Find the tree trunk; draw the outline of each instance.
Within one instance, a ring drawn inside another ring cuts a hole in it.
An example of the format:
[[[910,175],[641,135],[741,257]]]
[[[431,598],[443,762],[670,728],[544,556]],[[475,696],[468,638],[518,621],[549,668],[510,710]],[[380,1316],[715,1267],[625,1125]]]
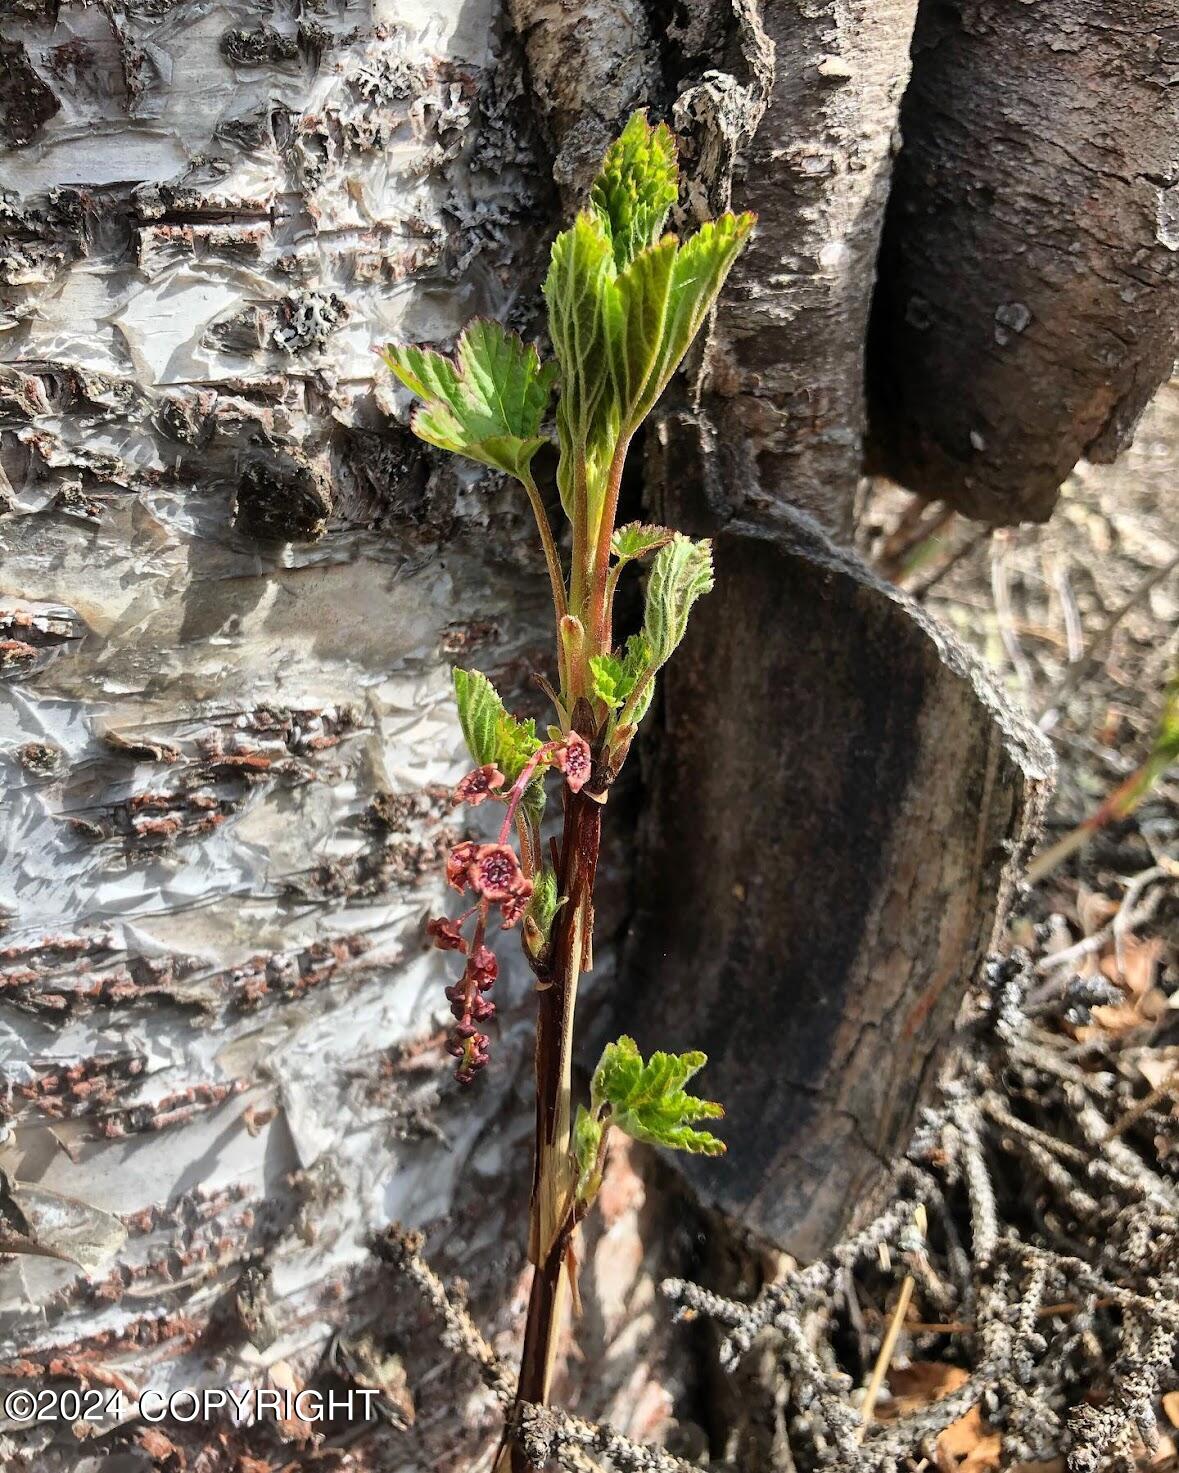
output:
[[[914,46],[913,78],[902,112],[903,141],[885,229],[873,326],[873,464],[904,485],[995,525],[1048,518],[1066,475],[1081,457],[1108,462],[1123,448],[1156,388],[1172,372],[1179,326],[1179,3],[1163,0],[1129,6],[1097,0],[1050,0],[1026,6],[924,0]]]
[[[52,1364],[155,1389],[265,1377],[288,1357],[304,1376],[338,1329],[351,1347],[391,1312],[368,1242],[391,1218],[450,1223],[453,1263],[518,1206],[513,1172],[480,1184],[482,1131],[504,1115],[526,1194],[528,1147],[516,1077],[529,1069],[531,992],[522,968],[506,979],[503,1038],[477,1101],[452,1088],[442,1037],[444,966],[424,945],[423,919],[442,907],[449,787],[465,769],[448,680],[452,662],[481,664],[527,703],[547,591],[523,566],[528,505],[426,456],[372,350],[391,338],[444,340],[473,314],[529,309],[557,203],[531,129],[516,44],[495,5],[454,4],[400,26],[383,4],[300,6],[265,16],[239,5],[31,5],[4,23],[7,150],[1,263],[7,363],[0,373],[4,676],[0,980],[9,1126],[2,1166],[16,1184],[0,1208],[5,1242],[26,1250],[0,1267],[4,1362],[34,1385]],[[506,1301],[525,1250],[503,1227],[512,1251],[473,1276]],[[4,1449],[51,1469],[42,1426]],[[427,1465],[454,1427],[422,1433]],[[73,1468],[77,1444],[62,1428],[59,1466]]]

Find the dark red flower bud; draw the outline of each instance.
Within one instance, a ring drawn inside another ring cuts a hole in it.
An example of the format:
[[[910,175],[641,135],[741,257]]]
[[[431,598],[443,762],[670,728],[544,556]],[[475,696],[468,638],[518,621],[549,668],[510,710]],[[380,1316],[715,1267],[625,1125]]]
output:
[[[470,956],[467,964],[466,975],[475,982],[480,991],[486,991],[492,987],[498,977],[498,961],[487,946],[479,946]]]
[[[427,922],[426,930],[436,947],[441,950],[456,950],[466,952],[467,942],[463,936],[458,922],[446,917],[434,917]]]
[[[449,851],[446,862],[446,877],[449,885],[461,893],[470,885],[469,869],[477,854],[479,846],[471,841],[463,841]]]
[[[504,774],[493,764],[486,764],[465,775],[454,790],[452,801],[455,805],[466,803],[471,806],[477,806],[491,796],[495,791],[503,786],[506,780]]]

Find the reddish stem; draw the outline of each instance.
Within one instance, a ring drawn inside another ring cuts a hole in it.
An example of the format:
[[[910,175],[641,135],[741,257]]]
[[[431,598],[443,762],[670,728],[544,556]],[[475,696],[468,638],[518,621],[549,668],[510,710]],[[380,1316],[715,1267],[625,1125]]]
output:
[[[507,810],[498,835],[498,844],[506,844],[516,810],[540,763],[551,759],[551,755],[562,744],[556,740],[542,745],[528,760],[509,792]]]
[[[549,973],[541,978],[536,1037],[536,1116],[530,1252],[535,1269],[529,1303],[517,1401],[541,1404],[547,1402],[561,1313],[566,1252],[574,1225],[573,1173],[570,1160],[570,1108],[572,1024],[580,972],[590,964],[589,946],[593,915],[592,899],[600,844],[601,803],[588,794],[567,792],[559,870],[560,894],[567,899],[557,914]],[[535,1473],[522,1449],[512,1447],[512,1473]]]

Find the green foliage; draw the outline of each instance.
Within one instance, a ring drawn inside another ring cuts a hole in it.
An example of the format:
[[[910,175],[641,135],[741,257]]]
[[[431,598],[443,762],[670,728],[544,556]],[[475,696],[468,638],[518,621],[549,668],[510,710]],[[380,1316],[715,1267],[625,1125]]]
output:
[[[604,702],[611,711],[619,710],[631,695],[640,679],[651,666],[653,656],[651,646],[643,634],[635,634],[628,639],[623,656],[609,655],[591,657],[589,662],[595,695]],[[634,718],[636,725],[650,702],[649,694],[642,710]]]
[[[595,216],[585,211],[554,243],[544,289],[548,305],[550,333],[561,372],[561,388],[556,415],[561,454],[558,478],[565,513],[574,520],[578,496],[600,500],[606,470],[618,432],[617,406],[612,395],[607,345],[611,334],[604,315],[614,306],[607,287],[616,270],[610,243]]]
[[[562,374],[557,418],[561,453],[559,481],[567,513],[573,518],[577,498],[585,496],[589,529],[598,526],[605,483],[614,459],[652,408],[694,339],[755,222],[753,215],[727,215],[706,224],[681,246],[674,235],[659,236],[679,185],[673,142],[665,127],[652,128],[638,112],[606,155],[591,194],[591,204],[554,243],[545,289],[552,342]]]
[[[1166,692],[1163,710],[1156,733],[1150,758],[1164,767],[1179,760],[1179,673],[1170,680]]]
[[[652,129],[641,111],[633,114],[619,138],[608,148],[591,192],[591,206],[612,244],[616,266],[621,271],[646,246],[658,238],[679,191],[675,141],[669,129],[663,123]]]
[[[706,1055],[698,1051],[676,1055],[657,1051],[645,1063],[634,1040],[625,1035],[605,1048],[591,1082],[591,1113],[598,1118],[608,1109],[610,1122],[637,1140],[698,1154],[717,1155],[724,1153],[725,1144],[708,1132],[693,1129],[694,1121],[723,1117],[723,1106],[688,1094],[683,1086],[706,1064]]]
[[[601,1183],[601,1174],[598,1163],[604,1127],[600,1118],[586,1109],[583,1105],[579,1105],[573,1126],[571,1147],[577,1174],[576,1196],[580,1202],[591,1202],[596,1195]]]
[[[509,788],[541,744],[536,735],[534,720],[519,721],[508,713],[500,697],[488,679],[479,672],[454,668],[453,677],[460,723],[468,749],[475,765],[495,764],[504,774]],[[537,784],[530,784],[524,800],[527,805]],[[543,785],[540,800],[543,808]]]
[[[554,919],[561,903],[555,871],[548,865],[543,865],[534,878],[534,888],[527,907],[526,916],[536,928],[542,940],[546,943],[550,936]]]
[[[627,524],[616,529],[611,542],[611,554],[622,564],[643,558],[656,551],[672,540],[675,534],[671,529],[636,522]]]
[[[1169,681],[1164,696],[1164,705],[1154,735],[1151,750],[1145,762],[1119,789],[1116,804],[1117,812],[1122,816],[1129,815],[1173,764],[1179,761],[1179,673]]]
[[[609,347],[612,375],[620,406],[620,418],[626,432],[632,432],[650,412],[702,326],[731,267],[751,231],[754,217],[726,215],[706,224],[681,247],[670,235],[639,254],[614,285],[620,304],[608,319],[614,327]]]
[[[711,543],[707,540],[694,540],[677,533],[656,555],[648,582],[643,631],[652,653],[652,668],[657,669],[666,662],[684,637],[691,608],[698,598],[712,590],[714,582]]]
[[[477,767],[494,762],[497,754],[497,728],[501,713],[506,714],[502,701],[488,679],[479,672],[465,670],[455,667],[452,672],[461,729],[473,762]]]
[[[422,441],[523,479],[528,475],[532,458],[547,439],[540,434],[557,369],[555,364],[541,366],[536,348],[495,322],[479,320],[469,325],[459,337],[454,362],[431,349],[408,346],[389,346],[383,357],[392,371],[424,404],[413,414],[412,429]]]
[[[601,700],[612,710],[620,708],[625,698],[622,689],[624,678],[624,668],[622,660],[612,654],[591,657],[589,661],[594,695]]]

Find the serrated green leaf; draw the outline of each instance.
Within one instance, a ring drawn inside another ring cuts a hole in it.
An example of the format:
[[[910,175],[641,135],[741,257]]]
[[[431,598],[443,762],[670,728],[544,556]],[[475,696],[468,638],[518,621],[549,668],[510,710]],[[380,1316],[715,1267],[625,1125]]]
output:
[[[652,659],[651,645],[643,634],[636,634],[629,637],[623,657],[612,654],[591,657],[589,661],[594,693],[613,710],[620,708],[631,694],[639,680],[650,666]]]
[[[640,559],[656,551],[670,541],[675,534],[672,530],[664,527],[634,522],[619,527],[614,532],[611,544],[611,553],[620,563]]]
[[[592,682],[593,694],[612,710],[619,708],[625,698],[620,689],[624,678],[624,670],[622,660],[611,654],[591,656],[589,662]]]
[[[506,714],[501,699],[488,679],[479,672],[454,668],[452,673],[460,723],[465,741],[474,765],[478,767],[495,761],[498,748],[498,724],[501,714]]]
[[[615,267],[610,241],[595,214],[585,211],[555,240],[544,288],[548,309],[550,333],[561,374],[561,391],[556,414],[561,453],[559,487],[567,514],[573,517],[573,498],[580,493],[599,498],[618,430],[618,407],[611,385],[609,344],[613,329],[611,319],[618,311],[617,293],[613,291]],[[579,457],[586,467],[588,486],[583,490],[574,483]]]
[[[591,205],[610,239],[618,269],[623,270],[637,253],[657,240],[678,194],[678,170],[674,137],[664,123],[652,128],[643,112],[633,113],[619,138],[608,148],[591,191]]]
[[[486,676],[479,672],[454,668],[453,678],[460,723],[468,749],[475,765],[495,764],[504,775],[509,788],[541,744],[535,734],[535,720],[520,721],[508,713],[500,697]],[[523,802],[535,801],[532,789],[537,784],[530,784]],[[541,783],[540,804],[543,809],[543,783]]]
[[[683,1087],[705,1064],[707,1056],[697,1050],[678,1055],[657,1051],[644,1061],[633,1038],[624,1036],[605,1048],[591,1082],[591,1105],[594,1117],[609,1109],[609,1121],[636,1140],[699,1154],[718,1155],[725,1151],[724,1143],[708,1132],[693,1129],[693,1122],[723,1117],[723,1106],[688,1094]]]
[[[458,338],[455,361],[427,348],[391,345],[382,356],[391,370],[423,403],[410,421],[414,433],[425,442],[522,478],[545,439],[540,433],[557,370],[556,364],[541,365],[537,350],[495,322],[479,320],[469,325]]]
[[[643,631],[652,651],[652,668],[657,669],[664,664],[684,637],[691,608],[697,599],[712,590],[713,583],[712,544],[707,540],[694,540],[677,533],[656,555],[648,582]]]
[[[753,224],[753,217],[728,215],[706,225],[681,247],[673,235],[659,236],[678,187],[673,138],[665,127],[653,128],[637,113],[606,155],[587,210],[555,241],[545,289],[552,342],[562,375],[557,421],[561,454],[557,477],[563,505],[572,522],[582,516],[591,542],[597,538],[608,479],[619,471],[615,459],[654,405],[699,330]]]
[[[707,317],[726,278],[755,223],[754,216],[727,214],[703,226],[681,246],[670,235],[637,255],[618,279],[614,289],[621,305],[608,319],[615,326],[611,334],[611,369],[619,400],[619,414],[624,433],[633,430],[651,411]]]
[[[497,750],[496,763],[506,777],[509,788],[519,776],[528,761],[542,744],[535,731],[535,721],[531,718],[521,721],[504,711],[498,719],[496,732]],[[539,781],[539,777],[535,783],[530,783],[523,800],[525,804],[535,800],[532,789]]]
[[[672,286],[680,247],[675,235],[668,235],[638,254],[612,286],[619,306],[608,317],[613,329],[610,340],[610,367],[622,425],[636,427],[643,417],[651,377],[662,361],[662,350],[670,307]]]

